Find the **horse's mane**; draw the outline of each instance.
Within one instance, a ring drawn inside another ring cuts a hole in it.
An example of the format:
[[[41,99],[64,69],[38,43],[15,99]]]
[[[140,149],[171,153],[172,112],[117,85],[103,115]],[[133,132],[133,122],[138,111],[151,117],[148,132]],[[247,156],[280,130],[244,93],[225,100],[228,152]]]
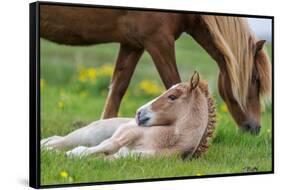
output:
[[[261,95],[272,95],[270,94],[271,92],[271,64],[268,63],[270,63],[269,58],[265,51],[263,50],[262,50],[258,52],[256,56],[256,60],[257,70],[259,75],[260,81],[260,91]]]
[[[251,31],[249,27],[247,22],[243,18],[227,16],[206,16],[202,16],[202,20],[206,25],[209,31],[213,41],[217,47],[223,55],[226,63],[226,70],[231,82],[231,86],[234,97],[241,107],[242,109],[246,109],[246,100],[250,83],[251,83],[252,73],[254,65],[255,52],[254,47],[256,40],[255,36]],[[257,64],[257,71],[261,78],[260,82],[261,88],[260,94],[263,95],[269,92],[271,83],[270,63],[264,50],[260,50],[262,56],[256,57],[256,61],[262,62],[262,64]]]
[[[199,85],[199,87],[204,94],[207,99],[208,109],[208,119],[207,126],[203,135],[198,146],[197,147],[192,156],[194,157],[198,157],[200,156],[208,150],[209,146],[210,139],[212,138],[213,134],[216,124],[216,114],[215,103],[208,90],[208,86],[206,82],[200,82]]]

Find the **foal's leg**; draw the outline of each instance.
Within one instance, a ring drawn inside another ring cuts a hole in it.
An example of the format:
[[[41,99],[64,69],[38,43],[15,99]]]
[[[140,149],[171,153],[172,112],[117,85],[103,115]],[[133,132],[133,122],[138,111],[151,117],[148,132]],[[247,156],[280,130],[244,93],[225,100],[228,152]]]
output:
[[[173,37],[172,36],[164,35],[157,35],[151,37],[150,40],[145,43],[145,47],[151,56],[163,82],[166,88],[168,88],[175,84],[180,82],[181,80],[177,69],[175,55],[175,41]]]
[[[107,118],[116,117],[119,109],[120,103],[124,94],[127,89],[132,76],[138,61],[141,56],[143,52],[143,49],[139,49],[133,48],[129,46],[123,45],[121,45],[118,57],[113,75],[110,87],[110,89],[103,112],[102,117],[103,119]]]
[[[61,136],[52,136],[41,140],[40,142],[41,146],[45,146],[51,142],[52,141],[58,140],[62,138]]]
[[[134,127],[129,125],[127,125],[117,130],[111,138],[107,139],[98,145],[96,146],[90,147],[80,146],[75,148],[71,150],[66,153],[67,156],[86,156],[94,154],[104,153],[104,154],[108,155],[116,153],[119,149],[132,143],[142,134]]]
[[[66,153],[67,156],[87,156],[93,154],[105,153],[106,154],[111,154],[117,151],[121,148],[121,145],[114,141],[114,139],[107,139],[97,146],[91,147],[79,146],[67,152]]]
[[[41,147],[48,148],[46,149],[51,149],[55,148],[55,149],[59,148],[63,148],[66,147],[65,141],[65,137],[59,136],[51,136],[53,137],[46,138],[41,140],[40,143]]]

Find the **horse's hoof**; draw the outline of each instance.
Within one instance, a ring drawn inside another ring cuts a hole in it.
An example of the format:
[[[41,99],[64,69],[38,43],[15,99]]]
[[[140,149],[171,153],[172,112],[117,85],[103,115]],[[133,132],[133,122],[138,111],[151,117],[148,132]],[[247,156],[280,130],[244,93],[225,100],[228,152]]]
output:
[[[68,157],[79,157],[86,156],[86,152],[87,148],[88,147],[80,146],[78,147],[77,147],[71,150],[66,152],[65,155]]]

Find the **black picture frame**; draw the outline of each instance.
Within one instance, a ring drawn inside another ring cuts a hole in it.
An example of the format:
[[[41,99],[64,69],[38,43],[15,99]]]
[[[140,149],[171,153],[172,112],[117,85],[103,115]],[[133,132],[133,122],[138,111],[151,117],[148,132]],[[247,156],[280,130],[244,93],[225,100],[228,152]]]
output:
[[[222,177],[242,176],[249,175],[272,174],[274,173],[274,105],[274,16],[262,15],[237,14],[231,13],[205,12],[196,11],[176,10],[172,10],[149,8],[143,8],[112,6],[95,5],[72,3],[48,2],[39,2],[29,3],[30,18],[29,29],[30,40],[29,44],[30,52],[30,78],[29,82],[30,86],[29,97],[29,121],[30,125],[29,130],[29,185],[34,188],[45,188],[79,186],[110,184],[145,182],[169,180],[175,180],[201,178]],[[91,7],[98,8],[119,9],[132,10],[153,11],[168,12],[201,14],[212,15],[235,16],[239,17],[258,18],[264,18],[271,19],[272,25],[272,100],[272,171],[261,172],[241,173],[219,174],[200,176],[194,176],[176,177],[152,179],[144,179],[102,182],[77,183],[52,185],[41,185],[40,182],[40,121],[40,51],[40,5],[52,5],[82,7]]]

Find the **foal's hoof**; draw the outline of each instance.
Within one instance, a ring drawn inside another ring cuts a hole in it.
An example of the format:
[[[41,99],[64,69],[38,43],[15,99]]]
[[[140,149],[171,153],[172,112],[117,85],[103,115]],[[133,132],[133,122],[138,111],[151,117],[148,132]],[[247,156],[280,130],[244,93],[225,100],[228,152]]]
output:
[[[241,126],[241,130],[244,132],[248,132],[253,135],[258,135],[260,132],[261,128],[262,127],[258,125],[254,125],[247,123]]]
[[[87,147],[82,146],[78,146],[80,147],[77,147],[71,150],[66,152],[65,155],[67,157],[80,157],[88,155],[86,153]]]

